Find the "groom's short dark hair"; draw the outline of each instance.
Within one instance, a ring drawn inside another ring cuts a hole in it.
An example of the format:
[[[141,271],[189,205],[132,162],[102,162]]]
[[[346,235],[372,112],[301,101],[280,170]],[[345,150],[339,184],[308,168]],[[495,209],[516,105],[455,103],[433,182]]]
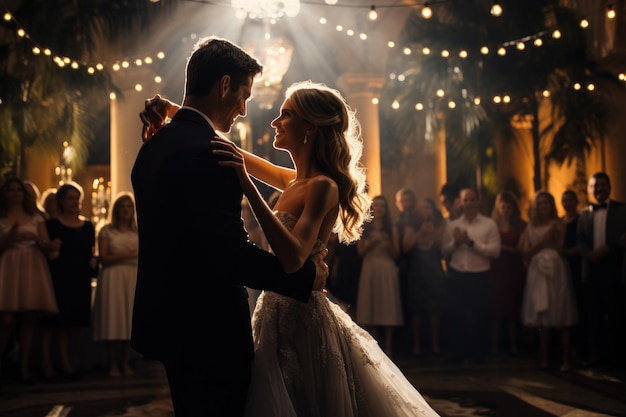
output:
[[[204,95],[208,93],[214,84],[220,80],[224,75],[230,75],[232,88],[236,91],[241,84],[251,76],[255,77],[263,71],[262,65],[237,45],[225,39],[214,36],[204,38],[197,42],[187,62],[185,95]]]

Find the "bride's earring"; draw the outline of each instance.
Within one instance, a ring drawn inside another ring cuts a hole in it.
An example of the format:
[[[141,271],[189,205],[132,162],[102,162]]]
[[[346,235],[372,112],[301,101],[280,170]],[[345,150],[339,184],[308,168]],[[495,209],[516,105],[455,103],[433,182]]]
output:
[[[307,144],[308,140],[308,136],[306,135],[305,134],[303,143],[306,144]]]

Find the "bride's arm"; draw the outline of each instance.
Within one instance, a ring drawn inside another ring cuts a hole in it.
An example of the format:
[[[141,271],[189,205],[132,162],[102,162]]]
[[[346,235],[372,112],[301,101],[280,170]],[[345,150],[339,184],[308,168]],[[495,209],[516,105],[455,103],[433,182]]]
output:
[[[338,192],[336,184],[329,177],[321,176],[310,179],[305,188],[303,209],[296,224],[292,230],[287,229],[273,213],[251,179],[246,170],[246,165],[248,161],[237,147],[232,142],[220,139],[212,142],[216,148],[213,152],[224,158],[218,163],[235,168],[244,193],[274,253],[287,273],[294,272],[301,268],[310,255],[317,240],[324,218],[338,203]]]
[[[281,191],[285,189],[289,183],[295,179],[296,173],[294,169],[284,167],[274,164],[269,161],[250,152],[240,149],[239,150],[243,155],[247,172],[255,178]]]
[[[239,148],[245,159],[246,168],[249,174],[261,181],[279,190],[284,190],[289,183],[295,178],[295,170],[293,169],[276,165],[265,159]],[[172,118],[180,108],[180,105],[158,95],[152,98],[145,100],[145,109],[139,114],[143,124],[142,136],[144,140],[148,140],[165,124],[167,120]]]

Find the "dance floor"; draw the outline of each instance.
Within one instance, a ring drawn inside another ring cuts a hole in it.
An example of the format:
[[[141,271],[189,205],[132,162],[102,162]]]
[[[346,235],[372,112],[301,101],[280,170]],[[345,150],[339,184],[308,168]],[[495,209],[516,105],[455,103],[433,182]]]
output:
[[[455,364],[445,359],[426,356],[422,358],[399,357],[396,361],[407,377],[442,417],[492,416],[515,417],[547,417],[551,416],[576,417],[626,416],[626,374],[591,368],[579,367],[570,372],[536,369],[531,358],[500,357],[483,364]],[[134,362],[136,375],[129,378],[110,378],[105,369],[97,368],[83,371],[76,379],[50,382],[35,378],[30,384],[16,383],[15,372],[8,368],[0,382],[0,416],[7,417],[105,417],[113,416],[136,417],[173,417],[164,371],[159,363],[137,358]]]

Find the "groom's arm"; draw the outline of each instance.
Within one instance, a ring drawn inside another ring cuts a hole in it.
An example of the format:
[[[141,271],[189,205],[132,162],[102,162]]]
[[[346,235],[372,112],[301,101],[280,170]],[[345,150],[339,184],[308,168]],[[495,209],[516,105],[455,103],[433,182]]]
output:
[[[247,244],[241,247],[235,259],[241,260],[236,264],[234,273],[241,284],[253,288],[273,291],[296,299],[305,302],[310,298],[311,291],[323,289],[328,274],[328,268],[322,259],[322,255],[318,255],[317,264],[312,260],[307,260],[301,269],[291,274],[285,273],[277,258],[273,255],[251,244]]]

